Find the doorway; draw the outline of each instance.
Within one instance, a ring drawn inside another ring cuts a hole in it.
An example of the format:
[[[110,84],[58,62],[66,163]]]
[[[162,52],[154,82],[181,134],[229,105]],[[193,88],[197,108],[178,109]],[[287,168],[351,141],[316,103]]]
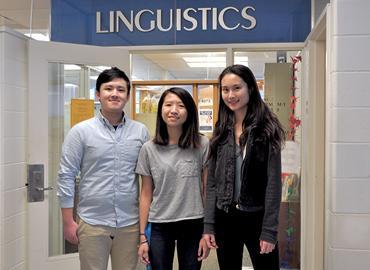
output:
[[[167,51],[163,50],[153,51],[131,51],[133,87],[132,116],[137,120],[144,123],[149,129],[152,136],[154,133],[158,99],[163,90],[175,85],[183,87],[191,93],[199,109],[204,115],[211,114],[215,125],[218,108],[218,76],[229,62],[248,66],[255,74],[261,96],[278,116],[280,120],[288,131],[291,108],[290,98],[295,95],[293,87],[301,88],[301,68],[296,72],[293,63],[294,57],[300,54],[300,50],[256,50],[241,48],[238,49],[210,52],[205,51],[201,52],[182,52],[178,50]],[[281,245],[282,251],[281,260],[285,263],[281,266],[290,269],[300,269],[301,254],[299,249],[301,228],[300,211],[301,206],[300,197],[296,196],[293,201],[283,201],[282,206],[289,217],[289,223],[283,223],[279,230],[283,237],[278,241],[285,244]],[[203,269],[218,269],[215,254],[203,264]],[[253,269],[248,253],[245,248],[243,262],[244,269]],[[297,175],[295,194],[300,194],[300,172]],[[214,93],[210,95],[202,95],[202,91],[207,92],[207,88]],[[301,110],[298,106],[295,111],[300,113],[295,116],[301,117]],[[212,129],[206,134],[210,137],[212,133]],[[212,267],[208,268],[208,262],[212,262]],[[293,80],[295,76],[299,77],[298,81]],[[214,128],[210,126],[204,125],[205,128]],[[202,124],[201,114],[198,118]],[[296,138],[300,137],[297,131]],[[206,89],[199,90],[201,86]],[[294,249],[294,254],[289,253]],[[284,207],[288,204],[292,207]],[[290,214],[296,210],[294,215]],[[294,234],[290,232],[294,229]]]

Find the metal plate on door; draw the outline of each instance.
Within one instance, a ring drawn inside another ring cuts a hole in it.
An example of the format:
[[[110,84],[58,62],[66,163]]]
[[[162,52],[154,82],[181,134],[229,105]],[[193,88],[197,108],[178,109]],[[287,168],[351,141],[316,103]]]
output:
[[[28,183],[26,184],[28,188],[28,202],[39,202],[44,200],[44,165],[42,164],[29,164],[28,167]]]

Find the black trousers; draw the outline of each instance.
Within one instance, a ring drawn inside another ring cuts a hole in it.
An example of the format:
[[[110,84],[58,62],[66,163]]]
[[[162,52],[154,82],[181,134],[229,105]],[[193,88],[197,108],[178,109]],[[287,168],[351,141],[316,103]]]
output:
[[[259,239],[261,232],[263,217],[263,211],[255,212],[243,212],[232,207],[228,213],[218,209],[216,211],[216,225],[215,230],[216,240],[218,247],[217,252],[218,262],[221,270],[238,270],[242,269],[243,248],[246,244],[254,269],[255,270],[280,270],[278,246],[276,243],[275,249],[270,253],[266,254],[260,254],[260,241]]]
[[[191,220],[187,220],[167,223],[151,223],[150,247],[149,254],[152,270],[171,270],[173,267],[173,263],[175,244],[177,245],[177,253],[179,266],[179,270],[199,270],[201,267],[201,262],[197,261],[199,242],[202,237],[203,227],[203,219],[195,219]]]

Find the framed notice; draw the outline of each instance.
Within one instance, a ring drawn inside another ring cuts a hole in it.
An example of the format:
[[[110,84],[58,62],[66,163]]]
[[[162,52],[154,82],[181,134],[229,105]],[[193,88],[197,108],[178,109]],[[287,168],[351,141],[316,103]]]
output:
[[[213,132],[213,109],[199,109],[199,131],[202,132]]]
[[[90,99],[72,99],[71,102],[71,118],[70,116],[71,122],[70,121],[71,127],[80,122],[91,118],[94,117],[94,100]]]
[[[283,173],[292,173],[299,174],[300,170],[300,164],[301,160],[300,153],[300,144],[296,142],[292,141],[285,141],[285,146],[281,152],[282,170]]]

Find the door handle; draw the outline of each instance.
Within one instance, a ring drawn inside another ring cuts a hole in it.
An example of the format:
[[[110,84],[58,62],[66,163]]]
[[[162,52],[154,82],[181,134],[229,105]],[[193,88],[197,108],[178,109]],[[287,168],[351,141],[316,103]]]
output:
[[[50,191],[54,189],[51,185],[50,187],[36,187],[35,189],[38,191]]]
[[[50,191],[54,189],[52,186],[46,187],[44,187],[45,183],[44,182],[44,165],[42,164],[29,164],[28,167],[28,175],[27,180],[28,180],[26,184],[27,188],[28,202],[39,202],[44,201],[44,192],[46,191]]]

